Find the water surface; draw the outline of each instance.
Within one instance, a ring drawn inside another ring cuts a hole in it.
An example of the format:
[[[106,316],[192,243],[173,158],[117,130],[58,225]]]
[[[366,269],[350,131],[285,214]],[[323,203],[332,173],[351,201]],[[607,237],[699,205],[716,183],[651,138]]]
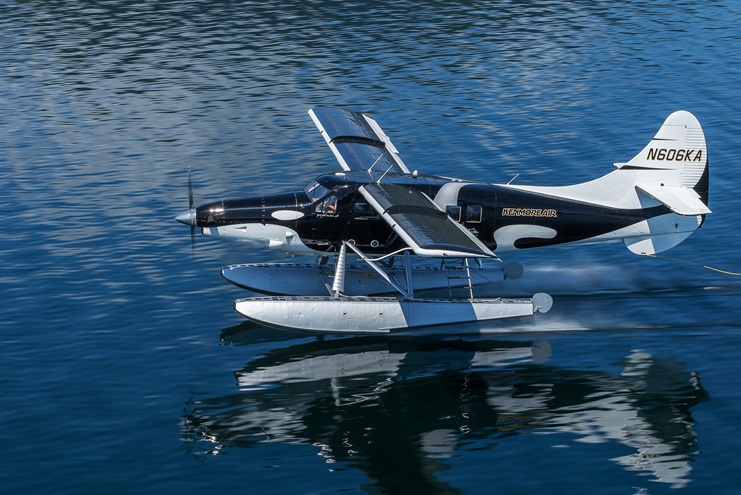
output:
[[[492,493],[736,493],[740,479],[733,456],[741,398],[734,379],[739,373],[740,279],[683,262],[635,257],[620,245],[551,249],[512,255],[556,302],[552,312],[520,323],[514,335],[323,339],[250,326],[232,311],[233,300],[246,294],[218,277],[223,264],[276,260],[277,255],[203,237],[192,248],[188,230],[172,219],[187,207],[187,170],[192,169],[197,201],[298,188],[338,166],[305,112],[313,106],[340,105],[372,114],[392,138],[407,165],[421,172],[498,182],[559,185],[596,178],[640,151],[671,111],[692,110],[705,128],[711,166],[710,216],[702,229],[667,255],[740,273],[736,146],[741,112],[737,88],[741,73],[741,10],[735,2],[404,1],[400,2],[100,1],[0,1],[0,5],[0,208],[6,221],[0,255],[2,299],[0,379],[3,389],[4,487],[12,493],[204,493]]]

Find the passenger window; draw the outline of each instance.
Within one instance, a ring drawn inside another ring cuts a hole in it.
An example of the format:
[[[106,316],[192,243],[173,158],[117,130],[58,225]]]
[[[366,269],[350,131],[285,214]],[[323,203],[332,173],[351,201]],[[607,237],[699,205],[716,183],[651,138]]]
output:
[[[454,221],[459,222],[460,222],[461,218],[461,207],[456,205],[448,205],[446,208],[446,212]]]
[[[362,202],[358,202],[353,205],[353,214],[355,218],[366,218],[375,217],[376,213],[374,209],[367,203]]]
[[[373,213],[373,211],[369,204],[361,202],[355,203],[354,210],[356,213],[363,214],[369,214]]]
[[[482,211],[483,209],[481,205],[468,205],[466,209],[466,223],[481,223],[482,219]]]

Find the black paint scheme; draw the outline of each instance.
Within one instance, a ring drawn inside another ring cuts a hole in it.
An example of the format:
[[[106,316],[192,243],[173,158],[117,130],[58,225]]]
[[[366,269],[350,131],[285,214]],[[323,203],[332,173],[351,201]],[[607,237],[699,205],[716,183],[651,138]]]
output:
[[[350,171],[320,176],[303,190],[244,199],[224,200],[202,205],[196,209],[196,227],[206,228],[255,223],[280,225],[295,231],[306,246],[321,252],[335,252],[344,240],[353,240],[358,247],[369,253],[388,253],[406,246],[361,194],[359,188],[366,184],[376,183],[380,179],[367,171]],[[456,205],[444,205],[447,214],[470,231],[494,253],[498,249],[493,236],[496,230],[509,225],[530,225],[551,229],[557,233],[549,238],[524,236],[516,240],[514,247],[521,249],[581,241],[629,226],[653,217],[671,213],[670,209],[663,205],[641,209],[616,209],[483,183],[456,181],[446,178],[413,174],[389,174],[380,180],[380,186],[391,184],[421,192],[433,199],[444,185],[453,182],[460,183]],[[272,213],[286,210],[304,214],[301,218],[290,220],[277,220]]]

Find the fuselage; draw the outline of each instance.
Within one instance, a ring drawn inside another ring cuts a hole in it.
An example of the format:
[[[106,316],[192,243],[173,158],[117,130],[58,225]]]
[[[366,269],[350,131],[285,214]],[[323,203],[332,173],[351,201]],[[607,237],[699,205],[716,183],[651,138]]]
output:
[[[393,252],[406,246],[385,220],[367,202],[357,189],[370,181],[366,171],[334,173],[320,176],[303,190],[248,198],[216,201],[196,208],[194,217],[188,220],[206,234],[247,241],[259,246],[295,254],[323,253],[328,254],[335,252],[343,241],[352,242],[364,252],[379,254]],[[640,234],[648,220],[668,215],[675,217],[669,208],[659,203],[648,207],[629,209],[611,207],[522,190],[508,186],[413,174],[386,176],[381,183],[397,184],[424,193],[442,210],[466,228],[495,253],[566,243],[603,242]]]

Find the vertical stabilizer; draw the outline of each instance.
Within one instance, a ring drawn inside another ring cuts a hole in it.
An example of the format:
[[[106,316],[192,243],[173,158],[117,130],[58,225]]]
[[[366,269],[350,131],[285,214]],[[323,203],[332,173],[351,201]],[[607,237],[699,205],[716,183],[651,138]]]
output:
[[[694,115],[686,111],[676,111],[669,116],[654,137],[642,151],[621,168],[641,170],[659,170],[663,172],[659,175],[653,175],[655,184],[646,184],[656,186],[678,186],[693,189],[706,206],[708,202],[708,160],[706,143],[703,131],[698,121]]]
[[[664,251],[680,243],[704,223],[705,216],[712,211],[708,208],[709,174],[707,148],[703,131],[696,117],[687,111],[676,111],[669,116],[654,137],[643,150],[626,164],[621,166],[621,170],[633,170],[636,174],[635,188],[640,198],[650,198],[668,207],[673,214],[650,218],[642,223],[645,234],[624,239],[626,246],[636,254],[653,254]]]
[[[591,181],[567,186],[523,186],[506,184],[499,187],[597,206],[619,212],[630,212],[629,216],[633,219],[643,216],[642,220],[617,228],[608,234],[592,237],[579,241],[583,243],[622,239],[631,251],[638,254],[654,254],[669,249],[683,241],[703,224],[707,214],[711,213],[708,204],[709,173],[707,148],[704,134],[699,122],[689,111],[676,111],[668,117],[655,135],[643,149],[628,162],[615,164],[618,169],[608,174]],[[515,231],[518,238],[525,237],[521,230]],[[533,227],[528,227],[531,236],[535,237]],[[499,228],[500,239],[504,234],[504,229]],[[551,237],[556,237],[558,232],[554,230]]]

